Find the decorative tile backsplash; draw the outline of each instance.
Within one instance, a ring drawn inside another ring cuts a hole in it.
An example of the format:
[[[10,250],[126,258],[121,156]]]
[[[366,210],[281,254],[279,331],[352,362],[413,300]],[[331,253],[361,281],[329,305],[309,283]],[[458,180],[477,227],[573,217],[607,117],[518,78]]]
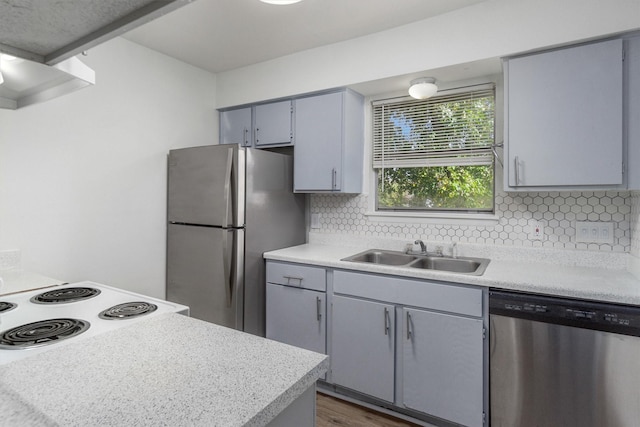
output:
[[[572,249],[613,252],[629,252],[640,257],[640,192],[601,191],[597,192],[562,192],[506,193],[500,191],[496,196],[496,213],[500,222],[489,225],[455,225],[412,222],[390,222],[371,221],[365,214],[368,209],[368,195],[311,195],[311,214],[320,214],[320,228],[312,231],[316,233],[346,233],[354,235],[412,240],[419,237],[425,240],[449,242],[453,241],[494,245]],[[576,221],[614,222],[613,244],[576,243]],[[531,223],[537,220],[543,225],[544,240],[533,240],[529,238]]]
[[[631,195],[631,216],[630,220],[631,238],[631,242],[630,253],[636,257],[640,257],[640,192],[632,192]]]

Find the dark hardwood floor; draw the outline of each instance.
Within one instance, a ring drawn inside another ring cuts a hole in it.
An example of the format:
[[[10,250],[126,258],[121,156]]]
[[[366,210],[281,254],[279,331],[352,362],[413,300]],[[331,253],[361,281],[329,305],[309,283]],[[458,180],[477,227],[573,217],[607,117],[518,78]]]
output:
[[[419,426],[404,420],[395,418],[352,403],[341,400],[321,393],[317,393],[316,427],[331,427],[335,426],[348,427],[419,427]]]

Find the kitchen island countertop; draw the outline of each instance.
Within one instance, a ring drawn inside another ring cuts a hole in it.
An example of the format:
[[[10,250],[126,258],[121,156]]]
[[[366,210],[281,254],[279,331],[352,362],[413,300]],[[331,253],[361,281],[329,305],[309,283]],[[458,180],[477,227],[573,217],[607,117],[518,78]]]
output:
[[[99,425],[144,425],[261,426],[266,425],[316,382],[327,370],[329,360],[326,356],[177,314],[160,315],[125,327],[13,362],[0,367],[0,389],[4,397],[0,400],[1,426],[6,419],[17,425],[53,425],[76,426]]]
[[[358,247],[311,243],[264,253],[264,258],[269,260],[300,263],[372,273],[377,273],[489,287],[550,295],[626,304],[640,305],[640,279],[623,269],[610,269],[594,267],[563,265],[536,261],[497,259],[492,258],[484,274],[477,276],[412,268],[343,261],[341,259],[372,248],[366,246]],[[584,256],[598,256],[586,252]]]

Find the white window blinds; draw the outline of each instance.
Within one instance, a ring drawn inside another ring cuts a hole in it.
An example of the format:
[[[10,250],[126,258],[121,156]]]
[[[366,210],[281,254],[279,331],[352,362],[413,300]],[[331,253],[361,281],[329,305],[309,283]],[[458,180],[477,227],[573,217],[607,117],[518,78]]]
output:
[[[406,97],[373,102],[373,167],[378,168],[489,165],[493,162],[495,93],[493,83],[474,87],[446,91],[425,101]]]

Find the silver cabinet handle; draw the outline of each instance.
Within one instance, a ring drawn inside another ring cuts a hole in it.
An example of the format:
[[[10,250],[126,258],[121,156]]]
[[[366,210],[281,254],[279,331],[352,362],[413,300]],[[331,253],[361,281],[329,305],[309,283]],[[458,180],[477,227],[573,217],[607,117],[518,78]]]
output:
[[[410,340],[413,334],[412,331],[411,327],[412,325],[410,312],[408,310],[406,313],[407,337],[407,340]]]
[[[385,335],[388,335],[390,330],[390,320],[389,309],[385,307],[384,310],[384,331]]]
[[[337,172],[336,168],[332,168],[332,189],[336,189],[337,187]]]
[[[321,321],[322,316],[321,309],[321,303],[322,301],[320,297],[316,297],[317,301],[317,320],[320,321]]]
[[[519,168],[519,160],[518,156],[515,156],[514,158],[515,176],[515,186],[519,186],[520,185]]]
[[[291,285],[291,280],[297,280],[298,282],[297,286],[302,286],[303,277],[291,276],[283,276],[283,278],[287,280],[287,285]]]
[[[249,146],[249,138],[248,140],[249,131],[247,127],[244,127],[244,141],[243,145],[245,146]]]
[[[255,135],[254,137],[256,145],[259,141],[259,128],[255,128]]]

